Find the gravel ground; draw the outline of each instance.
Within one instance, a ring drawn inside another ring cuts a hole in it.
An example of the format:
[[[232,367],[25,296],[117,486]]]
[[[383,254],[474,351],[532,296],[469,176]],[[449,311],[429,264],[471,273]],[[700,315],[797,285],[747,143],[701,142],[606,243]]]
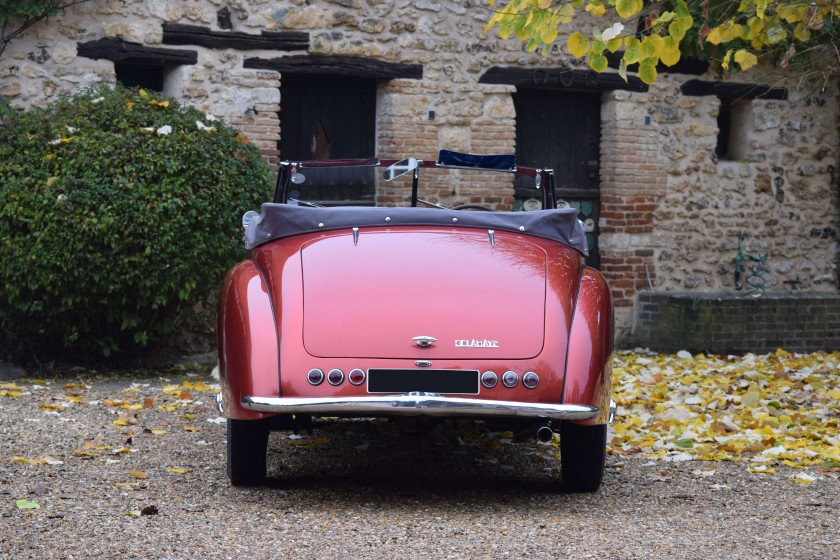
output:
[[[778,464],[773,474],[748,473],[744,463],[664,462],[641,457],[610,455],[602,489],[595,494],[567,494],[559,483],[560,461],[552,444],[513,443],[472,424],[451,424],[425,435],[402,436],[387,423],[378,421],[316,421],[312,434],[273,433],[269,443],[269,485],[236,490],[225,480],[225,424],[217,423],[211,381],[177,372],[165,379],[105,381],[55,380],[42,384],[26,379],[0,393],[0,558],[22,559],[135,558],[425,558],[612,558],[840,559],[840,481],[830,478],[810,485],[791,481],[792,469]]]

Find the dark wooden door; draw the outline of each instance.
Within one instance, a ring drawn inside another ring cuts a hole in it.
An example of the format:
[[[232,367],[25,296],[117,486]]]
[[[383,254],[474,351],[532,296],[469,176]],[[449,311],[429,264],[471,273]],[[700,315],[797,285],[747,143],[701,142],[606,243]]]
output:
[[[587,259],[587,265],[598,267],[599,263],[597,242],[599,211],[600,95],[596,92],[586,92],[539,89],[521,89],[514,94],[517,136],[516,159],[520,165],[532,167],[553,168],[555,175],[555,188],[559,206],[570,206],[578,209],[580,219],[587,225],[587,237],[590,255]],[[518,179],[515,185],[517,202],[514,207],[527,206],[527,199],[541,199],[532,182]]]
[[[281,84],[281,137],[279,144],[282,159],[292,161],[356,158],[375,157],[376,80],[323,76],[299,76],[283,74]],[[300,199],[328,204],[373,204],[375,197],[374,168],[346,169],[329,169],[305,170],[305,183],[294,187],[300,194]]]

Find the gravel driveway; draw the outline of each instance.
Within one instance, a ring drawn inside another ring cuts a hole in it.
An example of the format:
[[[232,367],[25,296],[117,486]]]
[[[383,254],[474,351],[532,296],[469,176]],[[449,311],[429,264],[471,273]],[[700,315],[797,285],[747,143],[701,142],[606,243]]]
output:
[[[688,461],[676,463],[610,455],[604,485],[596,495],[565,494],[558,483],[560,463],[552,444],[517,443],[469,424],[451,425],[427,435],[401,436],[388,423],[376,421],[318,421],[311,434],[273,433],[269,445],[269,486],[251,489],[231,489],[224,476],[225,429],[212,405],[213,380],[178,373],[144,382],[59,380],[42,383],[24,379],[0,392],[0,559],[82,558],[384,558],[639,558],[840,559],[840,481],[832,478],[819,484],[795,484],[784,465],[771,474],[749,473],[741,463]]]

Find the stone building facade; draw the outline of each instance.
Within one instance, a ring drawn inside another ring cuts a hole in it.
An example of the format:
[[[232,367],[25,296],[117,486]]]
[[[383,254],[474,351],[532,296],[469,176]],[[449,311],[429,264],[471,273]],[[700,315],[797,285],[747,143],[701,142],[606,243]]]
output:
[[[623,333],[631,328],[637,293],[650,291],[745,292],[746,269],[736,290],[735,270],[739,251],[765,257],[764,289],[837,293],[838,213],[837,159],[838,83],[788,90],[760,72],[720,76],[695,63],[663,70],[650,88],[633,78],[626,84],[612,71],[596,76],[558,47],[547,57],[525,51],[519,42],[483,32],[489,6],[478,0],[291,0],[273,4],[260,0],[89,0],[33,28],[10,44],[0,60],[0,95],[18,108],[42,104],[91,83],[115,81],[137,69],[154,73],[162,91],[227,120],[246,134],[272,164],[283,158],[282,88],[305,76],[330,76],[341,92],[341,81],[361,77],[375,82],[374,144],[378,156],[434,158],[440,148],[477,153],[512,153],[533,139],[550,155],[587,142],[596,150],[584,162],[573,149],[568,166],[588,168],[590,184],[563,183],[559,197],[588,210],[601,269],[610,282],[615,296],[617,326]],[[493,175],[471,182],[437,185],[434,200],[444,204],[476,202],[507,210],[520,207],[522,200],[508,176]],[[596,130],[584,136],[580,126],[557,123],[562,135],[553,140],[534,132],[544,118],[540,105],[521,93],[536,92],[550,104],[553,95],[569,95],[553,109],[575,117],[581,99],[595,112]],[[379,184],[375,193],[377,204],[396,204],[408,196],[404,187]],[[575,176],[569,169],[557,168],[558,177]]]

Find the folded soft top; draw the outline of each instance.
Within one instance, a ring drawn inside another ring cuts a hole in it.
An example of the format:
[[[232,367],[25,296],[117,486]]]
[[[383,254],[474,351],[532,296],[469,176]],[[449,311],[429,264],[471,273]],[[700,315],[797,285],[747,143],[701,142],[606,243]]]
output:
[[[250,224],[245,233],[246,248],[250,249],[273,240],[300,234],[358,227],[409,226],[439,226],[475,228],[521,233],[553,240],[567,245],[588,256],[584,225],[578,220],[577,210],[570,208],[544,210],[529,212],[491,212],[412,207],[308,207],[286,204],[267,203],[262,206],[262,214]]]

